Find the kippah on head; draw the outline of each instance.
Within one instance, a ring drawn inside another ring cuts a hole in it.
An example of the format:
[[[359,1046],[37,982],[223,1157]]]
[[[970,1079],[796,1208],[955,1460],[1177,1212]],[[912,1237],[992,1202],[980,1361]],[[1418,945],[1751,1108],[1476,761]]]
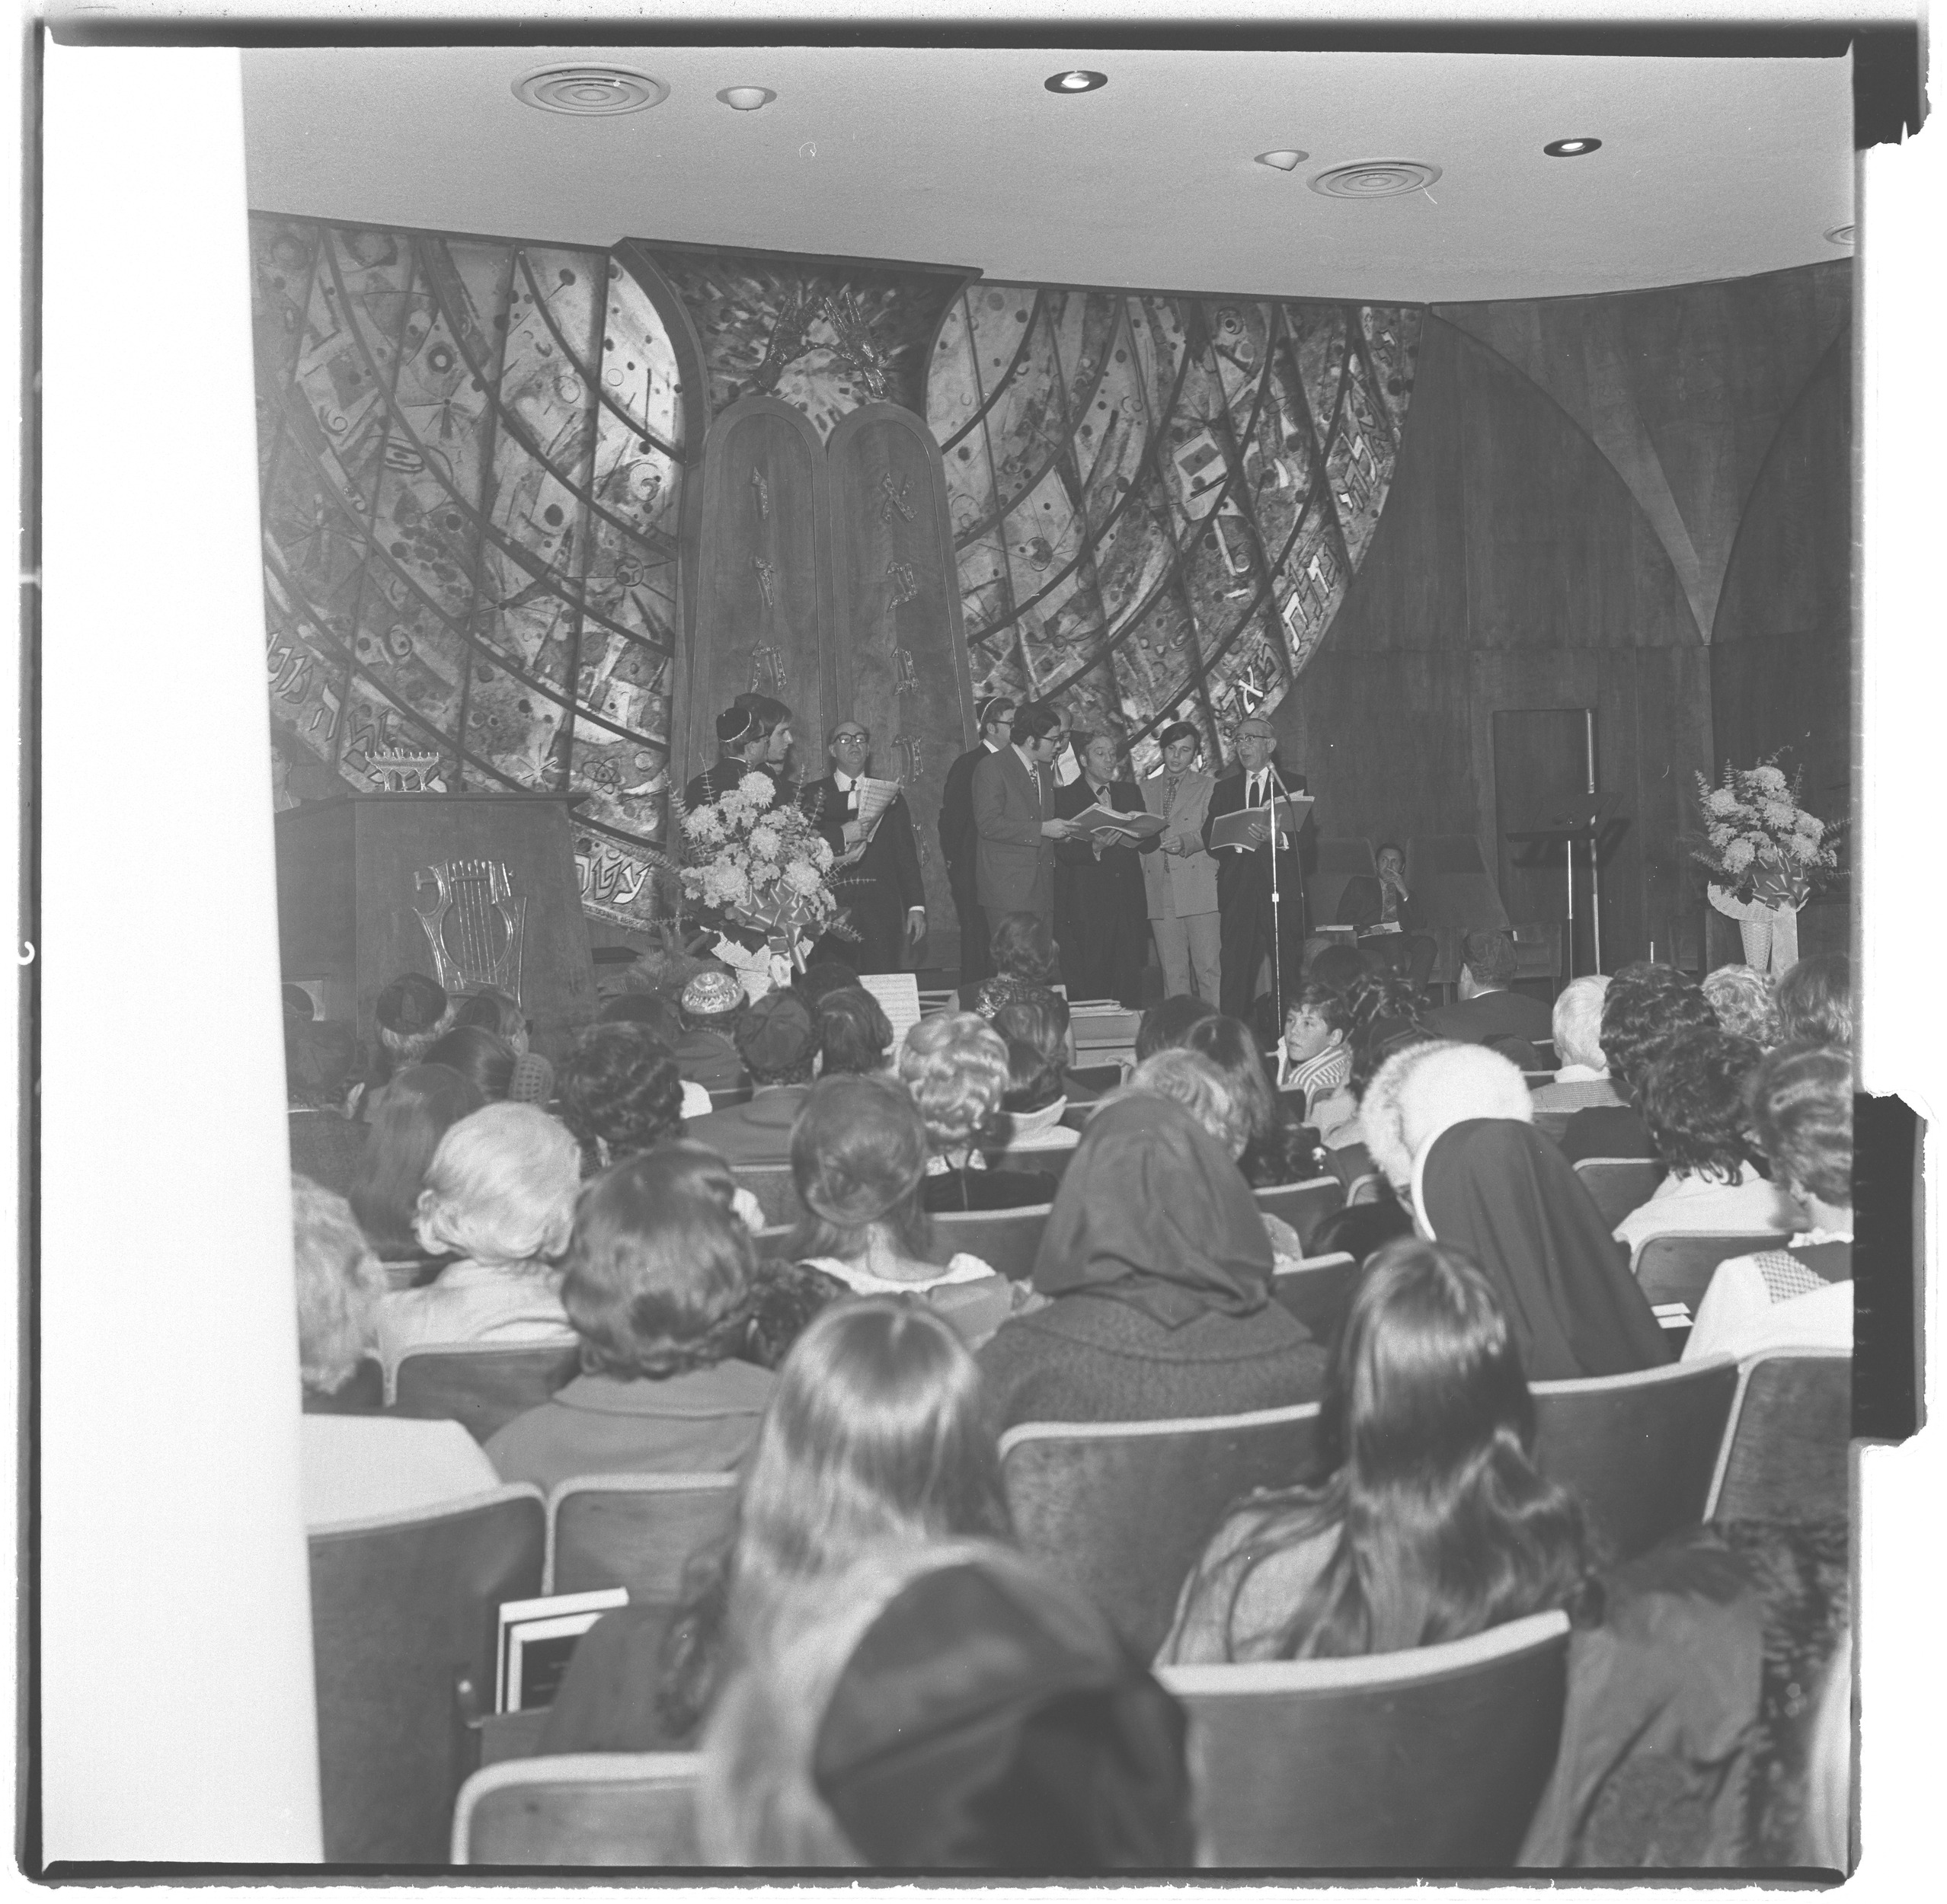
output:
[[[681,995],[682,1009],[695,1016],[712,1016],[724,1014],[734,1009],[743,995],[740,984],[727,973],[711,970],[696,975],[687,982]]]
[[[977,727],[981,730],[999,717],[999,711],[1004,709],[1012,711],[1015,704],[1011,697],[1002,695],[986,697],[976,705]]]
[[[407,1037],[429,1030],[438,1024],[447,1010],[448,996],[437,982],[422,974],[410,972],[388,984],[379,994],[375,1005],[376,1020],[382,1028]]]
[[[787,989],[773,989],[754,1000],[737,1025],[734,1040],[740,1055],[752,1071],[769,1073],[791,1069],[807,1062],[818,1047],[818,1033],[810,1011],[798,995]]]
[[[762,725],[757,716],[749,710],[733,706],[719,714],[715,720],[715,730],[719,743],[727,746],[740,744],[756,737]]]

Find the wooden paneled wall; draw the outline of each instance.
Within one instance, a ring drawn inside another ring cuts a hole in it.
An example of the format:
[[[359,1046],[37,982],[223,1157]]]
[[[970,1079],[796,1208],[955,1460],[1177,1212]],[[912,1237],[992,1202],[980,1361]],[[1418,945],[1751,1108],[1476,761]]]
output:
[[[1366,561],[1331,631],[1276,719],[1287,762],[1309,775],[1322,834],[1389,837],[1472,829],[1496,863],[1493,716],[1498,709],[1595,708],[1600,787],[1618,792],[1629,828],[1604,864],[1605,963],[1699,953],[1701,880],[1678,836],[1696,824],[1692,774],[1780,745],[1794,721],[1825,736],[1807,793],[1847,758],[1849,723],[1825,712],[1849,649],[1848,359],[1832,340],[1845,321],[1847,285],[1825,267],[1731,286],[1690,286],[1620,299],[1436,308],[1427,315],[1412,411],[1387,505]],[[1714,656],[1699,606],[1708,608],[1726,651]]]

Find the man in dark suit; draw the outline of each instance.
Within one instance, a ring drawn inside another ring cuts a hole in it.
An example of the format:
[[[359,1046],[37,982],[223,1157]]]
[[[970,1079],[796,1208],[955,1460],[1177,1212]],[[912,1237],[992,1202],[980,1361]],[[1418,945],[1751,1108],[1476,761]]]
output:
[[[1421,929],[1422,922],[1404,880],[1405,855],[1396,844],[1381,845],[1376,855],[1376,875],[1357,875],[1348,880],[1341,897],[1336,923],[1358,928],[1358,944],[1370,965],[1410,979],[1416,989],[1424,987],[1438,950],[1435,940]]]
[[[715,1149],[733,1165],[779,1165],[789,1162],[792,1128],[811,1088],[814,1058],[819,1048],[818,1030],[810,1010],[794,992],[781,989],[765,993],[745,1008],[734,1033],[737,1053],[752,1081],[753,1094],[749,1101],[689,1120],[683,1126],[683,1137]]]
[[[833,772],[801,788],[798,803],[839,857],[831,876],[835,895],[850,911],[851,923],[860,935],[855,943],[830,937],[821,944],[821,956],[841,959],[859,974],[896,972],[903,969],[903,952],[924,937],[927,922],[924,886],[909,807],[902,793],[881,814],[868,839],[859,813],[858,781],[865,773],[870,761],[871,733],[858,720],[847,717],[834,725],[827,741]]]
[[[993,928],[1005,915],[1018,911],[1034,913],[1053,931],[1054,842],[1071,836],[1071,824],[1054,816],[1052,766],[1061,726],[1059,714],[1045,703],[1031,703],[1019,710],[1013,724],[1013,743],[976,765],[971,790],[977,836],[976,877],[977,900]]]
[[[1534,1043],[1553,1037],[1551,1006],[1508,989],[1516,971],[1517,957],[1512,935],[1504,930],[1476,930],[1465,934],[1458,1002],[1436,1008],[1424,1015],[1424,1025],[1440,1038],[1491,1046],[1528,1071],[1540,1068]]]
[[[977,983],[993,973],[989,923],[978,899],[976,877],[978,837],[973,812],[972,790],[974,771],[982,762],[1011,745],[1015,702],[1004,697],[989,697],[976,706],[980,743],[953,762],[945,779],[938,828],[960,929],[960,977],[962,983]]]
[[[1295,969],[1305,938],[1303,880],[1295,841],[1286,835],[1273,847],[1268,815],[1251,823],[1254,846],[1210,848],[1212,828],[1224,815],[1266,805],[1280,789],[1296,794],[1306,789],[1303,775],[1283,773],[1273,764],[1277,738],[1268,718],[1253,714],[1240,724],[1234,735],[1242,772],[1220,779],[1212,794],[1203,840],[1217,861],[1218,902],[1221,922],[1220,1005],[1224,1014],[1248,1020],[1259,967],[1280,940],[1287,967]],[[1274,941],[1272,887],[1274,850],[1280,904]],[[1274,989],[1283,975],[1274,975]]]

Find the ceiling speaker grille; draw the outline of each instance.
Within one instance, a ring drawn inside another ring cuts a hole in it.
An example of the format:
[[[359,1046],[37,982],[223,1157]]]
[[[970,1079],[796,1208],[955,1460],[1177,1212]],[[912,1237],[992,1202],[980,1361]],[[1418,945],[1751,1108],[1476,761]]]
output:
[[[636,111],[657,105],[668,94],[668,86],[648,75],[626,69],[583,65],[550,69],[532,74],[515,83],[512,91],[523,102],[542,110],[578,116],[608,116]]]
[[[1406,194],[1420,190],[1441,177],[1440,167],[1418,161],[1396,159],[1377,159],[1339,166],[1320,173],[1308,180],[1311,189],[1325,196],[1351,199],[1367,199]]]

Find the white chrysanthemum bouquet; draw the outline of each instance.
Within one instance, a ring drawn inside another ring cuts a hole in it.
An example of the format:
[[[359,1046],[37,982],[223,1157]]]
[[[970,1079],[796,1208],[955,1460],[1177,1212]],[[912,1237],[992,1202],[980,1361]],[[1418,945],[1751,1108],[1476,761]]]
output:
[[[1837,864],[1837,844],[1845,823],[1823,821],[1798,805],[1802,774],[1788,780],[1773,756],[1744,770],[1726,765],[1722,784],[1713,788],[1702,774],[1696,776],[1708,839],[1695,848],[1691,856],[1709,871],[1713,880],[1738,902],[1795,910],[1832,874]]]
[[[845,929],[827,877],[834,861],[833,850],[794,804],[772,805],[776,787],[769,775],[754,772],[716,800],[689,811],[673,795],[672,806],[690,859],[679,874],[686,895],[725,929],[753,933],[801,964],[811,935]]]

